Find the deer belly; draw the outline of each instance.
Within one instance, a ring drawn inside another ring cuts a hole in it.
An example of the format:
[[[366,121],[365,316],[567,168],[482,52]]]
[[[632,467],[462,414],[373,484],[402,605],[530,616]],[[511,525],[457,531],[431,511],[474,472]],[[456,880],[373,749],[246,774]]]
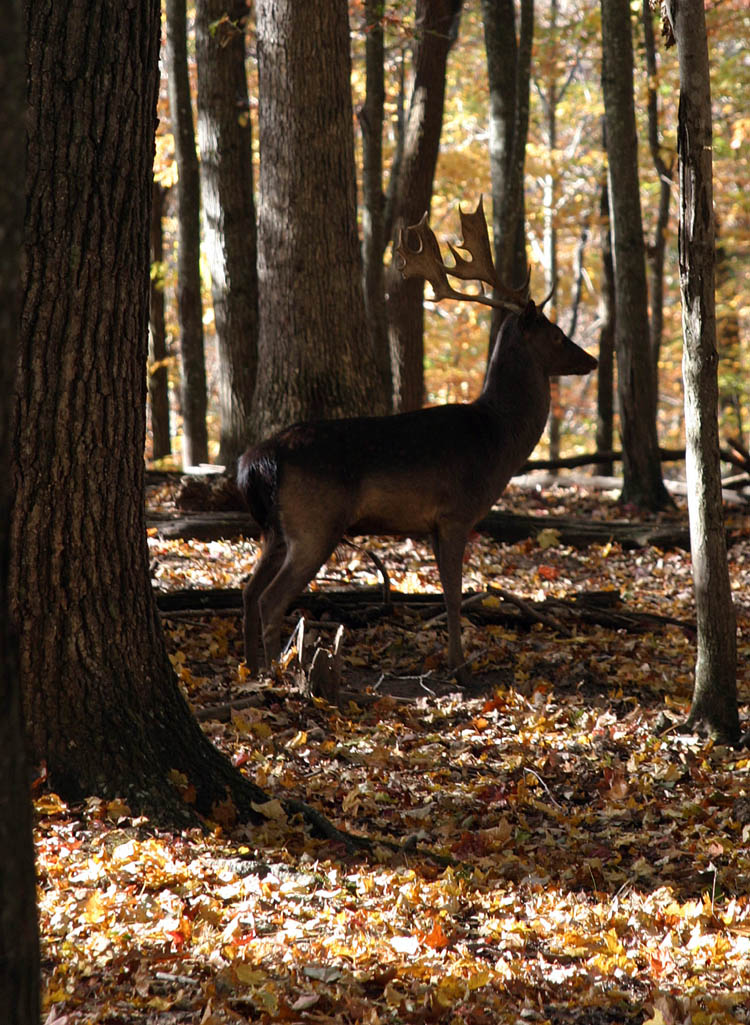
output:
[[[352,534],[388,534],[427,535],[433,530],[447,497],[442,486],[437,492],[435,488],[429,488],[418,479],[403,476],[398,479],[363,485],[355,507],[353,519],[346,531]]]

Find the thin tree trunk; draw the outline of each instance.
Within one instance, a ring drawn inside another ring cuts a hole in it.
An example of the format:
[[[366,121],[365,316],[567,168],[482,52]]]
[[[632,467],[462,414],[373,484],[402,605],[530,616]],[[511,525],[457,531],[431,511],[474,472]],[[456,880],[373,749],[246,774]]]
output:
[[[19,286],[24,206],[25,67],[21,1],[17,1],[4,7],[3,32],[0,41],[0,87],[4,112],[0,122],[0,144],[3,154],[3,174],[0,183],[0,369],[0,705],[0,845],[2,864],[0,871],[0,1020],[7,1025],[37,1025],[40,1019],[39,982],[39,953],[30,790],[22,719],[17,639],[10,615],[10,522],[13,493],[11,470],[11,421],[18,351]]]
[[[493,234],[497,268],[502,280],[516,286],[524,280],[527,265],[523,184],[530,101],[530,77],[534,22],[534,0],[522,0],[519,33],[516,38],[515,8],[512,0],[482,0],[482,7],[490,98],[490,167],[493,202]],[[493,311],[490,332],[490,353],[503,318],[502,311]]]
[[[524,183],[526,150],[530,109],[531,67],[534,31],[534,0],[521,0],[518,52],[515,119],[514,124],[512,158],[510,163],[509,184],[503,211],[503,234],[509,241],[503,252],[502,277],[517,286],[525,279],[527,268]]]
[[[12,520],[12,609],[19,636],[21,680],[33,762],[46,764],[49,784],[67,800],[93,794],[125,797],[133,805],[180,821],[193,820],[195,811],[229,822],[237,815],[253,816],[252,802],[264,796],[239,775],[202,733],[180,692],[166,651],[150,579],[143,502],[150,211],[160,28],[159,0],[130,5],[114,0],[55,0],[47,5],[29,4],[28,186],[17,413],[13,441],[15,501]]]
[[[493,205],[492,223],[496,265],[499,270],[510,262],[505,257],[506,250],[512,249],[512,242],[505,235],[506,224],[504,217],[515,216],[516,211],[510,211],[508,200],[513,159],[518,82],[518,47],[514,0],[481,0],[489,91],[489,143],[490,171]]]
[[[406,78],[407,55],[408,47],[401,45],[397,66],[397,87],[395,101],[396,124],[395,129],[395,145],[386,192],[384,212],[384,240],[386,244],[393,234],[394,211],[397,204],[397,190],[406,132],[406,101],[407,85]]]
[[[201,158],[201,178],[205,232],[205,246],[211,278],[219,370],[220,440],[219,461],[229,467],[251,440],[251,410],[257,372],[258,318],[257,238],[253,189],[252,138],[245,60],[245,23],[248,16],[247,0],[198,0],[196,7],[196,49],[198,80],[198,130]]]
[[[597,411],[596,448],[598,452],[611,452],[613,448],[615,324],[615,288],[608,187],[605,175],[600,194],[600,242],[602,257],[602,287],[600,291],[599,308],[600,327],[597,380]],[[614,471],[613,461],[609,459],[596,464],[592,472],[599,475],[612,476]]]
[[[640,202],[633,86],[632,30],[628,0],[601,0],[603,41],[602,82],[604,95],[609,177],[609,197],[613,232],[616,293],[616,343],[620,424],[623,453],[623,480],[622,501],[644,509],[657,510],[674,505],[662,480],[656,424],[656,389],[650,354],[646,267]]]
[[[692,565],[697,617],[697,655],[690,725],[707,728],[712,735],[734,743],[740,736],[736,686],[736,625],[730,585],[723,520],[718,429],[718,385],[714,287],[715,249],[712,183],[712,132],[709,63],[703,0],[673,0],[667,6],[677,43],[680,73],[680,98],[678,120],[678,145],[680,190],[679,257],[683,312],[686,458]]]
[[[746,444],[743,419],[743,398],[746,376],[744,371],[739,314],[734,299],[737,293],[738,283],[736,275],[737,261],[731,258],[720,241],[717,224],[716,229],[716,265],[715,269],[717,310],[716,319],[717,345],[719,356],[719,399],[720,427],[731,429],[742,445]]]
[[[585,254],[590,234],[590,228],[588,223],[584,222],[576,251],[574,263],[574,281],[573,294],[571,300],[571,315],[567,333],[570,338],[575,337],[582,296],[582,290],[585,266],[584,261]]]
[[[658,80],[653,25],[653,14],[649,0],[643,0],[642,20],[643,24],[648,84],[648,125],[649,143],[652,159],[660,184],[658,212],[650,254],[651,271],[650,282],[651,315],[650,322],[650,342],[653,372],[658,396],[659,365],[663,327],[664,285],[664,271],[666,240],[673,173],[673,168],[664,160],[659,139],[658,120]]]
[[[557,311],[557,236],[555,218],[556,196],[556,176],[554,165],[550,167],[544,178],[544,196],[543,200],[544,218],[543,246],[544,256],[545,291],[550,297],[550,317],[555,320]],[[546,115],[547,141],[550,165],[554,164],[557,144],[557,120],[558,88],[553,64],[553,70],[542,100]],[[559,376],[550,378],[551,401],[548,422],[549,454],[551,460],[559,459],[561,423],[560,385]],[[558,4],[557,0],[550,0],[549,14],[551,35],[556,36]]]
[[[384,61],[383,0],[365,0],[366,37],[365,42],[366,88],[365,101],[358,114],[362,136],[363,158],[362,186],[363,194],[362,219],[363,232],[364,298],[373,351],[375,355],[383,401],[387,409],[391,407],[393,394],[386,314],[383,260],[386,242],[385,227],[385,199],[383,188],[382,134],[383,130],[385,95]]]
[[[178,247],[177,290],[182,368],[183,466],[195,465],[208,462],[207,399],[202,313],[200,269],[200,186],[187,60],[186,0],[166,0],[166,61],[168,76],[170,110],[178,171]]]
[[[415,55],[414,82],[406,125],[404,145],[394,196],[393,225],[393,244],[397,244],[401,229],[417,222],[430,206],[442,124],[447,57],[453,42],[462,0],[417,0],[416,20],[418,37]],[[394,393],[394,408],[401,411],[420,408],[424,400],[423,347],[423,281],[417,278],[403,279],[392,264],[386,273],[387,311]]]
[[[168,371],[165,322],[164,285],[163,220],[166,191],[157,181],[153,183],[151,225],[151,258],[148,389],[151,418],[152,458],[158,460],[170,454],[171,450],[169,411]]]

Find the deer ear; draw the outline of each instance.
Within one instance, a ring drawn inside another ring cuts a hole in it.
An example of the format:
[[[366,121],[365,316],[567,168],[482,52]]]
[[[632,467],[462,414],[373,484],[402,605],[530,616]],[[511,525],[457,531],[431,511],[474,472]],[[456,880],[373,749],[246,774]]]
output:
[[[531,327],[535,320],[537,315],[537,308],[533,300],[529,299],[523,311],[520,316],[520,325],[523,330],[527,330]]]

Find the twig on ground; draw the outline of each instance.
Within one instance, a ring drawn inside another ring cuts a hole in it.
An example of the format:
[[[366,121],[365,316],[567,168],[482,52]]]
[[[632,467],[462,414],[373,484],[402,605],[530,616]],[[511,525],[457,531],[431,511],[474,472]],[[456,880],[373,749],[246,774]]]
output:
[[[383,602],[385,606],[390,607],[392,603],[391,594],[390,578],[383,562],[372,550],[356,543],[348,538],[344,538],[345,543],[369,557],[376,567],[382,578],[382,586]]]
[[[488,590],[490,594],[499,596],[505,601],[509,602],[515,605],[526,615],[532,619],[558,632],[563,636],[570,637],[572,633],[556,619],[538,611],[533,605],[503,588],[499,588],[494,585],[489,585]]]

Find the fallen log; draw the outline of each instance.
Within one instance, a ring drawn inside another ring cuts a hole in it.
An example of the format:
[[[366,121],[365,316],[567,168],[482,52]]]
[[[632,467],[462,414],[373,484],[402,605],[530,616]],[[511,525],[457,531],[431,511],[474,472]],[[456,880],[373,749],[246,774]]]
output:
[[[469,592],[464,594],[462,613],[474,622],[528,629],[540,622],[554,630],[558,622],[563,633],[578,621],[631,632],[646,632],[672,625],[691,633],[695,631],[695,622],[624,607],[617,590],[578,592],[567,598],[552,597],[539,602],[519,598],[491,587],[488,592]],[[293,610],[303,610],[313,617],[317,628],[329,627],[333,630],[341,623],[352,629],[365,627],[380,619],[399,616],[399,609],[422,619],[433,619],[445,608],[441,593],[408,594],[391,589],[389,606],[382,603],[382,589],[370,587],[303,592],[292,604]],[[157,607],[167,619],[171,613],[207,613],[226,610],[242,611],[242,590],[236,589],[186,590],[157,593]]]
[[[684,524],[649,523],[624,521],[597,521],[561,517],[524,515],[493,510],[478,523],[476,529],[499,542],[511,544],[538,536],[543,530],[554,530],[558,535],[560,544],[578,548],[585,548],[592,544],[616,543],[629,550],[651,545],[660,548],[689,550],[689,531]],[[180,514],[148,517],[146,524],[164,538],[180,538],[207,541],[241,537],[257,537],[257,528],[249,514],[237,512],[186,512]]]
[[[477,526],[477,530],[503,543],[514,543],[536,537],[544,530],[553,530],[558,534],[560,544],[577,548],[585,548],[592,544],[603,544],[614,542],[628,550],[651,546],[663,549],[678,549],[689,550],[689,530],[684,524],[635,522],[620,520],[587,520],[563,517],[541,516],[525,516],[493,509]]]
[[[159,536],[168,539],[178,539],[208,541],[221,540],[231,540],[241,537],[259,537],[258,527],[248,513],[223,511],[220,512],[188,512],[157,515],[151,514],[147,516],[147,527],[156,531]]]

